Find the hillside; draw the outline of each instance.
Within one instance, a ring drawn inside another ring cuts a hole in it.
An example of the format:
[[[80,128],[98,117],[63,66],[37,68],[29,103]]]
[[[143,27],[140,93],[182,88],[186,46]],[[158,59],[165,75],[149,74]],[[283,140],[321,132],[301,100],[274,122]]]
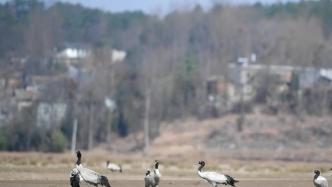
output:
[[[247,116],[243,132],[240,133],[236,131],[236,121],[237,117],[233,114],[219,119],[200,121],[195,120],[179,121],[169,124],[163,124],[161,128],[161,133],[160,137],[156,138],[153,143],[151,153],[158,155],[181,156],[186,157],[187,154],[198,156],[211,154],[212,155],[219,155],[216,157],[229,157],[247,160],[259,159],[272,160],[324,161],[332,161],[329,156],[332,150],[330,142],[332,142],[332,127],[329,122],[332,118],[328,117],[321,118],[317,117],[305,117],[300,120],[293,116],[284,115],[276,116],[265,116],[252,114]]]

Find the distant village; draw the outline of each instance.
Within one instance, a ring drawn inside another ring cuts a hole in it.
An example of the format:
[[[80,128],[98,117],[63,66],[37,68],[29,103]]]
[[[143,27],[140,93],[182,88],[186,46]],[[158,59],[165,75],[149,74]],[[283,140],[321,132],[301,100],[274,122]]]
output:
[[[251,57],[240,57],[236,62],[228,64],[227,76],[211,76],[207,81],[208,104],[218,113],[224,113],[233,110],[236,105],[244,105],[247,103],[267,103],[267,106],[272,113],[276,113],[280,110],[295,107],[294,105],[307,102],[314,99],[314,102],[319,102],[318,98],[322,99],[326,106],[319,109],[326,110],[330,107],[331,100],[330,96],[332,92],[332,69],[311,67],[305,67],[285,65],[269,65],[261,63],[256,59],[256,54],[252,54]],[[262,92],[273,92],[271,93],[259,93]]]
[[[0,101],[0,127],[4,125],[15,117],[15,114],[22,112],[24,110],[33,106],[37,106],[36,116],[35,117],[37,127],[46,127],[44,128],[58,127],[65,118],[68,112],[70,100],[74,98],[70,94],[70,89],[76,87],[79,81],[86,79],[93,79],[93,77],[87,68],[83,65],[92,53],[88,48],[83,48],[72,46],[64,49],[54,54],[51,59],[44,60],[48,63],[55,63],[66,69],[64,71],[58,74],[48,75],[50,74],[40,75],[34,75],[34,73],[29,74],[23,68],[29,59],[27,58],[11,58],[12,71],[0,78]],[[110,63],[122,62],[126,56],[126,52],[118,50],[110,50]],[[68,89],[65,94],[58,91],[61,89]],[[51,91],[54,95],[50,96]]]
[[[254,53],[249,57],[244,57],[238,58],[236,62],[229,63],[228,66],[227,76],[210,76],[206,81],[206,87],[207,95],[205,112],[208,112],[208,116],[213,116],[215,117],[234,110],[238,104],[244,105],[246,103],[259,102],[260,94],[264,86],[267,87],[273,85],[272,93],[269,93],[266,101],[272,112],[282,109],[284,105],[292,105],[292,99],[288,98],[296,91],[296,100],[308,100],[313,95],[322,93],[332,93],[332,69],[328,69],[311,67],[301,67],[285,65],[267,65],[260,62]],[[14,118],[16,113],[33,106],[37,106],[36,119],[37,126],[49,128],[53,126],[58,126],[68,113],[70,100],[70,95],[60,95],[64,93],[56,93],[56,87],[67,86],[68,89],[75,86],[80,80],[93,78],[87,69],[82,65],[91,54],[91,49],[72,46],[64,49],[54,54],[48,61],[59,64],[66,68],[65,73],[50,75],[31,75],[21,70],[29,59],[23,58],[11,58],[12,71],[0,79],[0,112],[0,126],[4,125],[9,121]],[[127,52],[119,50],[112,50],[111,53],[110,63],[121,62],[126,58]],[[45,90],[53,87],[55,95],[50,98],[48,94]],[[110,101],[114,106],[114,101]]]

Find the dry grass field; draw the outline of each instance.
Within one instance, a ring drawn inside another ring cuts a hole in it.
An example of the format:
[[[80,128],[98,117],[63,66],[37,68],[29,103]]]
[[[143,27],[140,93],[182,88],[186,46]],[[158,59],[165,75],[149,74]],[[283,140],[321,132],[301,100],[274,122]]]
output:
[[[236,160],[229,158],[225,160],[204,156],[208,162],[207,169],[211,170],[222,171],[234,176],[241,181],[236,187],[312,187],[313,169],[317,168],[322,170],[324,175],[332,182],[332,179],[328,170],[332,164],[328,163],[271,161],[263,160],[250,161]],[[58,154],[20,153],[0,153],[0,187],[62,187],[69,186],[68,180],[70,171],[74,164],[75,157],[72,153]],[[143,182],[144,174],[147,168],[151,167],[151,163],[144,155],[136,154],[128,156],[122,155],[111,155],[107,152],[103,151],[85,152],[83,159],[84,164],[90,168],[106,175],[110,179],[112,187],[135,187],[144,186]],[[160,158],[162,162],[161,169],[163,176],[160,187],[209,187],[210,185],[204,181],[198,178],[193,164],[197,158],[193,157],[185,158],[179,157]],[[122,164],[124,169],[124,173],[113,173],[104,168],[104,162],[108,159]],[[150,155],[146,157],[159,158],[155,155]],[[88,186],[85,183],[81,186]]]
[[[147,154],[140,152],[129,152],[131,142],[135,142],[135,138],[131,137],[124,139],[118,140],[113,143],[118,149],[112,147],[112,151],[105,151],[107,146],[103,145],[88,152],[83,150],[83,164],[90,168],[107,176],[110,180],[113,187],[135,187],[144,186],[143,181],[145,171],[152,166],[152,162],[156,159],[161,161],[162,182],[160,187],[209,187],[210,185],[197,176],[194,164],[199,160],[207,161],[206,169],[218,171],[229,174],[240,180],[239,187],[312,187],[313,169],[320,169],[325,177],[332,181],[331,172],[332,162],[331,158],[332,148],[324,147],[313,149],[311,145],[299,147],[293,149],[284,147],[279,149],[257,149],[248,147],[234,148],[211,147],[209,143],[213,138],[220,139],[212,133],[220,128],[224,129],[235,120],[231,117],[226,120],[207,120],[202,122],[192,121],[180,125],[162,125],[162,134],[152,142],[151,148]],[[27,153],[18,153],[0,152],[0,187],[58,187],[69,186],[68,180],[69,174],[75,163],[75,154],[68,152],[60,154],[42,153],[31,152]],[[109,172],[105,166],[107,160],[123,165],[123,174]],[[244,133],[243,137],[237,137],[239,142],[246,142],[247,135],[251,133],[253,129],[247,128]],[[268,127],[263,131],[268,133],[270,138],[278,137],[279,133],[271,133]]]

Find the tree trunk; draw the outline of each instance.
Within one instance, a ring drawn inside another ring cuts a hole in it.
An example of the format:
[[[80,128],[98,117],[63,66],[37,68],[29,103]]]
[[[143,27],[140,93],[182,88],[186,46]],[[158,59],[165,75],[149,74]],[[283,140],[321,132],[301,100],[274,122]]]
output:
[[[109,66],[108,65],[109,71],[111,73],[109,73],[107,78],[110,82],[110,84],[108,84],[108,91],[110,94],[110,98],[113,99],[114,94],[115,94],[113,90],[114,86],[114,68],[112,58],[112,53],[111,51],[110,58],[111,62]],[[113,112],[115,112],[110,110],[112,109],[108,108],[108,114],[107,121],[108,119],[107,130],[107,142],[111,147],[111,140],[112,126]]]
[[[107,111],[109,112],[107,112],[108,114],[107,132],[107,142],[110,146],[111,142],[111,138],[112,128],[112,110],[111,112],[109,108]]]
[[[237,128],[238,132],[242,132],[243,129],[243,125],[245,121],[244,103],[244,86],[242,82],[241,85],[241,86],[240,90],[241,88],[240,99],[240,113],[238,117],[237,124]]]
[[[94,132],[93,126],[94,120],[94,104],[92,104],[90,105],[90,109],[89,114],[90,112],[89,120],[88,135],[88,150],[89,150],[93,147]]]
[[[147,151],[148,151],[150,143],[150,135],[149,131],[150,127],[149,128],[150,118],[150,111],[151,95],[151,91],[149,88],[146,92],[145,105],[144,123],[144,146],[145,144],[144,150]]]
[[[78,122],[76,118],[73,123],[73,128],[72,137],[71,148],[71,152],[74,153],[75,153],[76,148],[76,144],[77,134]]]

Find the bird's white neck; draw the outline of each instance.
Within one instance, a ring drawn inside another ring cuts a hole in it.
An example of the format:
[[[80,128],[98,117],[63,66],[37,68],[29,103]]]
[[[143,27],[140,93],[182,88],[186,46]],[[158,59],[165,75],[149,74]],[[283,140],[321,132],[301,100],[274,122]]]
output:
[[[83,166],[81,163],[80,164],[76,164],[76,168],[82,168]]]
[[[160,171],[158,170],[160,169],[155,169],[154,171],[157,176],[160,177],[161,175]]]
[[[199,177],[204,178],[202,179],[206,179],[205,172],[200,171],[199,169],[197,172]]]
[[[203,178],[204,172],[202,172],[202,170],[204,166],[205,165],[200,165],[197,171],[198,175]]]

